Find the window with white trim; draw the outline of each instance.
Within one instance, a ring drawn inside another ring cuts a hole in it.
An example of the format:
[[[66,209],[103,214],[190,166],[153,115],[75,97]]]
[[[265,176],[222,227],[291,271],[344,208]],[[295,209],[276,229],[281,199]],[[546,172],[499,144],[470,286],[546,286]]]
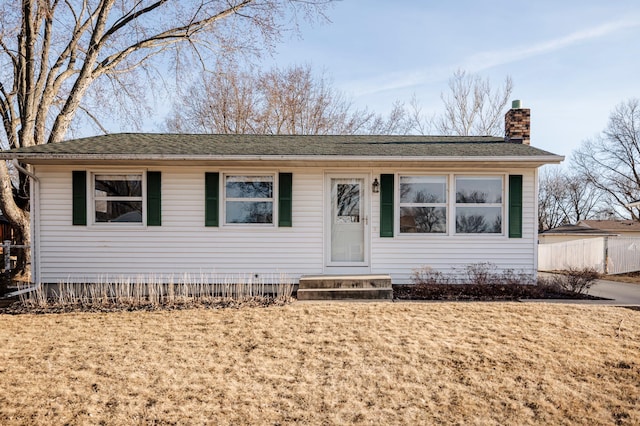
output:
[[[478,233],[491,234],[503,234],[503,176],[455,176],[455,208],[456,234],[474,234]]]
[[[225,175],[224,180],[225,214],[225,224],[273,224],[274,202],[274,175]]]
[[[399,206],[400,212],[400,233],[432,233],[443,234],[447,233],[447,176],[400,176],[399,182],[400,188],[400,202]]]
[[[119,174],[113,173],[103,174],[97,173],[93,175],[93,197],[94,223],[143,223],[143,177],[142,173],[133,173]]]

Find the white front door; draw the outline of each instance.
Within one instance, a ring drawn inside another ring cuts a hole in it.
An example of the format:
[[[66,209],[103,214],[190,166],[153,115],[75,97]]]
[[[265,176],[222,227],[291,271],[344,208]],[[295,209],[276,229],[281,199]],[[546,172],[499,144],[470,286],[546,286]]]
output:
[[[368,211],[367,175],[328,175],[327,180],[327,188],[328,198],[326,215],[327,221],[327,266],[334,267],[368,267],[368,226],[369,222]],[[363,271],[347,271],[351,272],[365,272]]]

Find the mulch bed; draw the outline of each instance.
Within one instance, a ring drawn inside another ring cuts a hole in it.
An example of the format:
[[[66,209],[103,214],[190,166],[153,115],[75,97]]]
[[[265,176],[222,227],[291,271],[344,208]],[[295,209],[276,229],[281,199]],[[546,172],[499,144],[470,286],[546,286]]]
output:
[[[269,298],[255,298],[241,301],[228,299],[209,300],[190,300],[178,303],[164,304],[150,304],[152,303],[134,305],[125,303],[91,304],[85,304],[79,303],[75,304],[59,305],[52,304],[44,307],[29,305],[16,300],[4,305],[0,304],[0,314],[18,315],[21,314],[49,314],[79,312],[105,313],[110,312],[153,311],[161,311],[193,309],[238,309],[248,307],[264,307],[285,305],[291,301]]]
[[[408,285],[393,285],[394,300],[428,300],[451,301],[514,301],[522,299],[586,299],[597,300],[602,299],[594,296],[563,291],[547,286],[538,285],[504,284],[412,284]]]

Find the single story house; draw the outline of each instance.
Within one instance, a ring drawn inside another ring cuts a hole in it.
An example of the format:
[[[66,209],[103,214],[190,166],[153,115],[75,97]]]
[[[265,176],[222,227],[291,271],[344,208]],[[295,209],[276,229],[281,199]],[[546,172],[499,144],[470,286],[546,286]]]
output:
[[[577,225],[608,232],[614,233],[622,237],[640,237],[640,222],[632,220],[617,220],[613,219],[611,220],[585,220],[579,221]]]
[[[540,244],[550,244],[554,243],[572,241],[584,239],[617,236],[616,233],[586,226],[567,224],[541,232],[538,237]]]
[[[541,165],[561,162],[563,157],[529,146],[529,110],[517,107],[506,113],[506,137],[410,136],[329,136],[150,134],[111,134],[1,152],[0,157],[31,165],[33,276],[35,283],[90,282],[108,276],[129,277],[251,273],[257,276],[281,272],[295,280],[306,274],[390,274],[394,283],[409,282],[412,270],[426,264],[438,271],[454,272],[471,263],[492,262],[499,268],[537,273],[537,170]]]

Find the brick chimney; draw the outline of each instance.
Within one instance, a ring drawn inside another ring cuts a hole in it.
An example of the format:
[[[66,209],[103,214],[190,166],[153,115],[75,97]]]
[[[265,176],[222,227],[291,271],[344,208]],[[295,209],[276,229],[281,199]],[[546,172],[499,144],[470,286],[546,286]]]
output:
[[[524,144],[529,145],[530,143],[530,109],[526,108],[521,108],[521,100],[514,100],[512,103],[512,107],[505,115],[505,141],[507,142]]]

